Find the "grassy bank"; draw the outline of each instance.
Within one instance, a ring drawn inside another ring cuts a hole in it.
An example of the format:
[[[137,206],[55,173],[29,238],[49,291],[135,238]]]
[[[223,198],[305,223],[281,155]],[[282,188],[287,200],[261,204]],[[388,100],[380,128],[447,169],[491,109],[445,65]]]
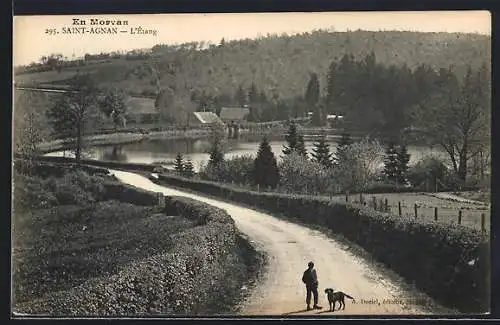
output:
[[[113,316],[162,314],[175,315],[195,315],[234,312],[241,297],[241,287],[254,278],[260,265],[261,258],[238,232],[232,219],[223,211],[195,201],[168,196],[164,209],[156,205],[156,194],[118,183],[103,170],[87,167],[86,171],[69,166],[63,167],[46,164],[35,170],[44,176],[26,176],[16,173],[14,178],[15,192],[13,223],[13,301],[14,311],[23,313],[66,316]]]
[[[133,130],[126,132],[122,132],[98,134],[86,136],[84,141],[86,146],[90,146],[113,145],[133,143],[142,141],[160,139],[174,139],[191,138],[196,139],[206,137],[209,131],[207,130],[174,130],[150,132],[146,130]],[[61,140],[54,140],[52,141],[48,141],[40,144],[40,151],[44,153],[69,149],[70,147],[68,144]]]
[[[442,224],[423,219],[406,219],[361,206],[332,201],[326,198],[270,193],[262,193],[228,187],[212,182],[191,180],[173,176],[162,175],[159,182],[173,186],[182,187],[263,209],[271,213],[282,214],[287,217],[299,220],[307,224],[325,226],[366,250],[372,257],[390,268],[443,305],[464,312],[484,312],[489,310],[490,256],[490,244],[488,235],[476,230],[461,226]]]
[[[155,125],[140,125],[137,127],[128,127],[123,129],[113,130],[115,129],[95,131],[97,133],[85,136],[85,145],[90,146],[128,144],[142,141],[164,139],[202,139],[211,133],[209,127],[201,128],[163,127],[159,127]],[[260,141],[265,134],[269,139],[283,140],[289,128],[282,126],[269,128],[260,126],[256,124],[250,127],[239,129],[240,137],[250,140]],[[339,129],[321,128],[306,128],[300,129],[306,141],[316,141],[321,133],[325,133],[328,140],[335,140],[340,139],[343,130]],[[43,142],[39,145],[41,153],[45,153],[69,149],[71,147],[62,140],[52,140]],[[354,139],[360,138],[365,133],[356,132],[350,136]]]

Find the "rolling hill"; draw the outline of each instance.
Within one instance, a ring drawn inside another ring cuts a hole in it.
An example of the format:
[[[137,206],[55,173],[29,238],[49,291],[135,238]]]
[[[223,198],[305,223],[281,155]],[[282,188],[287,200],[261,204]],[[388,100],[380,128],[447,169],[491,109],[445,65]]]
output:
[[[428,33],[397,31],[373,32],[359,30],[350,32],[335,32],[319,31],[290,36],[269,36],[261,39],[232,41],[200,50],[200,43],[191,43],[178,46],[158,45],[152,48],[153,60],[141,59],[120,58],[101,60],[97,63],[63,69],[59,72],[53,71],[31,74],[16,75],[16,82],[22,83],[61,84],[78,70],[89,72],[95,76],[100,86],[115,86],[123,89],[133,95],[153,95],[156,88],[156,81],[149,66],[154,65],[158,69],[161,79],[160,83],[162,88],[171,87],[177,95],[188,94],[192,91],[205,92],[214,96],[222,94],[234,95],[240,84],[247,88],[253,82],[268,95],[274,95],[285,98],[303,94],[310,72],[317,72],[323,89],[327,70],[332,61],[339,60],[345,53],[352,53],[356,59],[361,59],[372,51],[376,54],[377,61],[387,65],[399,65],[406,64],[411,70],[423,62],[437,69],[452,65],[459,74],[463,73],[465,65],[470,64],[474,69],[482,63],[490,61],[491,52],[490,37],[476,34]]]

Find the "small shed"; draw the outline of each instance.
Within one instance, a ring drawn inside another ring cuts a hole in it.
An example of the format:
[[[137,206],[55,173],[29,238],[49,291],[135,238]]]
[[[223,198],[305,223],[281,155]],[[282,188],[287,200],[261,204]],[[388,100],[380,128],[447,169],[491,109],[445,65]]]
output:
[[[221,119],[214,113],[212,112],[193,112],[190,116],[188,123],[189,126],[205,126],[212,125],[217,122],[222,123]]]

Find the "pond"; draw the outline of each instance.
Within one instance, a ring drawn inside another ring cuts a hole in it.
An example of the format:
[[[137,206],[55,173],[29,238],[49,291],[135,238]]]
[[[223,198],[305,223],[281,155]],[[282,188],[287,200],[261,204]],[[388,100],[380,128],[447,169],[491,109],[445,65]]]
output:
[[[118,145],[111,145],[99,146],[91,148],[87,154],[90,159],[139,163],[161,163],[170,164],[175,158],[177,153],[181,153],[185,158],[191,159],[196,170],[199,170],[202,165],[205,165],[209,158],[208,150],[210,146],[209,139],[164,139],[160,140],[149,140],[130,144]],[[259,146],[259,141],[255,140],[240,139],[238,140],[228,140],[225,158],[230,159],[233,157],[244,155],[250,155],[255,156]],[[447,157],[442,151],[436,148],[409,146],[408,151],[410,154],[410,165],[427,155],[435,155],[446,159]],[[283,140],[270,140],[271,148],[279,161],[281,158],[283,146],[287,143]],[[69,152],[60,151],[46,154],[52,156],[70,156]],[[311,154],[314,146],[314,141],[305,141],[306,149]],[[334,140],[329,140],[330,148],[331,152],[336,152],[337,142]]]

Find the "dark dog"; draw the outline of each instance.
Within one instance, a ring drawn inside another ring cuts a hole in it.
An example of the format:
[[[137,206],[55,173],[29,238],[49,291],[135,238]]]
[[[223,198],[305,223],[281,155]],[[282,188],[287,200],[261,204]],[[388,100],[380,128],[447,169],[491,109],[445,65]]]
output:
[[[328,299],[330,308],[330,311],[334,311],[336,302],[338,301],[340,305],[340,308],[345,309],[345,297],[346,297],[355,301],[354,298],[347,294],[343,292],[339,291],[335,292],[332,288],[328,288],[324,290],[326,295],[327,294]]]

